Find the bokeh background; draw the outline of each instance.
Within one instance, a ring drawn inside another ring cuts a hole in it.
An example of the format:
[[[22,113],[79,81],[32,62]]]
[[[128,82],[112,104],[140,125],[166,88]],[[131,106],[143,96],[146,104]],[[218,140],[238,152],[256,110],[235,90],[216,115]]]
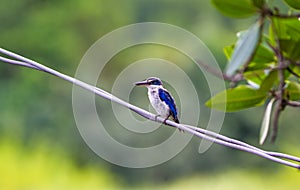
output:
[[[89,149],[81,137],[75,124],[72,109],[72,85],[51,75],[26,68],[0,63],[0,189],[154,189],[242,189],[295,189],[300,187],[299,172],[255,156],[217,145],[213,145],[205,154],[198,154],[199,139],[194,138],[184,150],[174,158],[167,162],[158,166],[142,169],[134,169],[117,166],[103,160]],[[246,29],[256,19],[231,19],[222,15],[211,5],[210,1],[190,0],[181,1],[159,0],[152,1],[142,0],[114,1],[51,0],[0,0],[0,46],[30,58],[69,75],[73,76],[82,57],[91,45],[104,35],[119,27],[139,22],[160,22],[172,24],[184,28],[199,37],[210,49],[216,58],[221,68],[225,67],[226,59],[222,51],[224,46],[232,44],[236,39],[236,32]],[[258,135],[263,112],[263,107],[227,114],[221,133],[258,146]],[[150,45],[141,48],[137,51],[132,49],[123,52],[111,61],[106,71],[101,77],[101,87],[109,91],[114,79],[126,64],[149,55],[179,62],[186,59],[179,55],[173,56],[173,50],[162,48],[158,50]],[[266,143],[262,148],[300,155],[299,120],[297,116],[299,110],[290,108],[285,111],[281,118],[279,136],[275,144]],[[203,96],[202,105],[209,97],[206,92],[201,91],[202,81],[198,82],[197,89]],[[271,2],[281,7],[285,6],[279,0]],[[199,72],[191,72],[191,77],[199,75]],[[105,103],[101,99],[98,104]]]

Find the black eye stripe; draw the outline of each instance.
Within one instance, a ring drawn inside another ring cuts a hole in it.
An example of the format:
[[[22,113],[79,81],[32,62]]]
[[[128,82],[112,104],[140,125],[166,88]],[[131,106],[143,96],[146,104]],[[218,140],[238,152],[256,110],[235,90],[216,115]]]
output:
[[[156,85],[160,85],[161,83],[161,82],[157,80],[153,80],[152,82],[151,80],[151,84]]]
[[[149,84],[152,85],[162,85],[162,83],[159,79],[155,78],[149,78],[145,81]]]

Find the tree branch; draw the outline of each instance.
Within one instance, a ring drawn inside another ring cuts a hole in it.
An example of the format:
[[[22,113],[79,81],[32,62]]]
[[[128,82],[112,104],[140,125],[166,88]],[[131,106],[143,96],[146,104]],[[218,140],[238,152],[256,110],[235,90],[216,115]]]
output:
[[[273,13],[269,15],[271,16],[281,18],[300,18],[300,14],[290,14],[292,15],[284,14],[277,13]]]
[[[284,91],[285,83],[284,72],[287,67],[288,69],[288,65],[285,64],[285,58],[282,52],[281,53],[280,42],[277,35],[277,32],[275,28],[273,22],[272,24],[273,29],[275,32],[275,37],[276,45],[275,47],[268,43],[269,47],[273,50],[274,53],[277,58],[277,62],[278,66],[277,67],[278,71],[278,75],[279,83],[278,88],[274,94],[276,97],[277,101],[274,111],[273,128],[271,136],[271,142],[274,143],[277,137],[279,120],[280,114],[283,110],[285,106],[284,101],[285,103],[284,96]]]
[[[236,85],[236,83],[244,79],[243,76],[242,72],[239,72],[232,76],[229,76],[222,72],[221,72],[218,70],[208,65],[201,61],[197,61],[197,63],[199,63],[206,71],[219,78],[223,80],[230,81],[231,83],[231,87]]]
[[[283,19],[292,18],[300,18],[300,14],[299,13],[297,14],[285,14],[279,13],[278,7],[277,9],[275,6],[274,10],[270,9],[270,8],[265,6],[262,12],[262,14],[266,15],[270,17],[285,18]]]
[[[300,158],[286,154],[275,152],[271,152],[260,149],[248,144],[225,136],[200,128],[184,124],[178,124],[172,121],[168,120],[166,122],[167,125],[178,128],[196,136],[216,143],[225,146],[251,153],[256,155],[270,160],[287,166],[295,168],[300,169],[300,165],[290,161],[300,162]],[[46,72],[70,82],[102,97],[117,103],[127,108],[148,119],[153,121],[162,123],[164,122],[164,118],[159,117],[149,112],[122,100],[105,91],[101,89],[83,82],[79,80],[66,75],[52,69],[41,64],[19,55],[1,48],[0,49],[0,53],[1,53],[13,58],[13,59],[4,58],[0,56],[0,60],[7,63],[17,65],[23,66],[35,69]],[[282,158],[287,160],[280,159]],[[17,59],[18,61],[14,60]]]
[[[285,104],[290,106],[293,107],[300,107],[300,102],[296,101],[289,100],[285,100],[284,102]]]

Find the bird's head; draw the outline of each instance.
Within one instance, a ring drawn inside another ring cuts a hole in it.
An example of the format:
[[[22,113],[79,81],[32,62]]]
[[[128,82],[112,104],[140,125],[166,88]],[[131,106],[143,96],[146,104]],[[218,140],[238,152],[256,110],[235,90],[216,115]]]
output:
[[[162,82],[159,78],[155,77],[151,77],[149,78],[148,78],[142,81],[134,83],[136,84],[134,85],[141,86],[147,86],[145,87],[154,86],[162,86],[163,83]]]

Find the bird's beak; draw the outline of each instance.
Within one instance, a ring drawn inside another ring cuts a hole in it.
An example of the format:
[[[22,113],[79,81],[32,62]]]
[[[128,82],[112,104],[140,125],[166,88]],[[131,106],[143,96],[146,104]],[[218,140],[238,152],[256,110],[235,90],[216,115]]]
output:
[[[145,80],[145,81],[136,82],[135,85],[140,86],[145,86],[150,84]]]

